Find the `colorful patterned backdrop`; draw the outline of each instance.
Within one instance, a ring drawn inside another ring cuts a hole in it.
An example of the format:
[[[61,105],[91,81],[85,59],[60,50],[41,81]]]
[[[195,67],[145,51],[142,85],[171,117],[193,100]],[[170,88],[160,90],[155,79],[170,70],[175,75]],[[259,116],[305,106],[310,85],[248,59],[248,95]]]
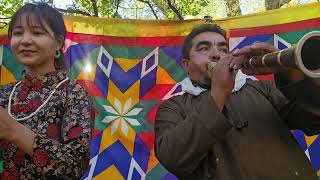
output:
[[[83,179],[176,179],[172,174],[168,173],[155,157],[153,148],[154,138],[153,127],[155,119],[155,113],[161,102],[181,92],[179,83],[186,75],[181,66],[181,45],[186,34],[195,26],[205,22],[204,20],[164,21],[127,20],[74,17],[66,16],[65,21],[68,31],[65,54],[66,63],[72,77],[76,79],[86,88],[93,100],[95,108],[95,129],[90,152],[90,165]],[[228,30],[230,46],[231,50],[259,41],[270,43],[281,49],[287,47],[296,42],[307,32],[314,30],[320,30],[320,2],[308,5],[227,19],[217,20],[215,22]],[[1,85],[17,81],[23,67],[16,61],[12,55],[6,34],[6,30],[0,30],[0,58],[1,72],[0,81]],[[292,132],[320,176],[320,161],[319,156],[320,144],[318,136],[307,137],[299,130]],[[272,79],[272,75],[260,78]]]
[[[277,25],[273,25],[253,28],[247,29],[235,29],[230,31],[230,40],[229,38],[230,46],[230,50],[232,50],[245,46],[254,42],[266,42],[272,44],[279,49],[290,48],[292,44],[296,44],[302,37],[305,34],[312,31],[320,31],[320,18],[315,18],[296,22]],[[310,160],[320,180],[320,136],[318,139],[318,135],[309,137],[305,135],[301,130],[291,131],[300,145],[300,146]],[[265,79],[269,80],[273,78],[272,76],[264,76],[259,79]],[[302,93],[308,93],[306,88],[306,92]]]

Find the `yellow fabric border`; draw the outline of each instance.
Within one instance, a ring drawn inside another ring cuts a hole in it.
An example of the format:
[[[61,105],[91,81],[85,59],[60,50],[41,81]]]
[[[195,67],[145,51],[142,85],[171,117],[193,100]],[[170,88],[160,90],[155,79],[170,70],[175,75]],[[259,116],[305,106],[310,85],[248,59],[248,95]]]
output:
[[[7,28],[4,28],[0,29],[0,36],[5,35],[7,35]]]
[[[216,23],[227,29],[231,29],[246,28],[264,26],[289,23],[311,19],[318,18],[320,17],[320,2],[315,2],[317,3],[312,3],[304,5],[296,6],[292,7],[273,10],[252,14],[229,18],[218,20]]]
[[[74,16],[66,16],[65,19],[66,25],[69,32],[89,34],[102,35],[110,36],[131,37],[155,37],[164,36],[162,37],[171,36],[183,36],[189,33],[190,29],[197,25],[204,23],[204,20],[200,19],[188,20],[181,21],[177,20],[137,20],[105,18],[84,17]]]
[[[184,36],[195,26],[204,23],[203,19],[186,20],[182,21],[176,20],[140,20],[112,19],[89,17],[69,16],[65,16],[65,21],[67,29],[70,32],[87,34],[111,36],[130,37],[147,37]],[[231,18],[219,19],[214,22],[226,29],[246,28],[271,25],[288,23],[310,19],[316,18],[320,17],[320,3],[317,2],[304,5],[274,10]],[[5,35],[8,31],[5,29],[0,29],[0,35]]]

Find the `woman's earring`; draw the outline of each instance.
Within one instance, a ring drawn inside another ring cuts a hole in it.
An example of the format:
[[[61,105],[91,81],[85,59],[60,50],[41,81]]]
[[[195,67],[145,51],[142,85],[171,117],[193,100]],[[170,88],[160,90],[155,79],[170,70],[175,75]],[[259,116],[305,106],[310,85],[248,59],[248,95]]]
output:
[[[60,58],[61,54],[62,53],[58,50],[56,50],[55,57],[56,59]]]

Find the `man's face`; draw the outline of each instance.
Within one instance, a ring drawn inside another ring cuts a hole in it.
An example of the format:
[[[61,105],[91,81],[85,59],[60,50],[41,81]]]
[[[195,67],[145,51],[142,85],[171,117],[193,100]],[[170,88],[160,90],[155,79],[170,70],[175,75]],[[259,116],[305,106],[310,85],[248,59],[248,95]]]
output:
[[[228,46],[226,41],[224,37],[218,33],[212,32],[204,32],[199,34],[192,39],[192,46],[189,54],[190,59],[183,59],[183,63],[184,67],[188,74],[191,80],[197,83],[210,86],[211,82],[209,74],[207,70],[207,66],[210,62],[215,61],[215,62],[219,61],[221,56],[229,54]]]

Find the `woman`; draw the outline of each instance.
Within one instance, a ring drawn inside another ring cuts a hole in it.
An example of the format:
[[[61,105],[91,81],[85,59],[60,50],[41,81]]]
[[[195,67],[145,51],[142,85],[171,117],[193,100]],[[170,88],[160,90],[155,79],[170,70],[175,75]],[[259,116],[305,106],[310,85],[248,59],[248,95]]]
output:
[[[68,78],[67,72],[63,68],[62,50],[66,33],[66,29],[64,24],[62,15],[57,11],[48,5],[43,3],[37,4],[27,4],[17,11],[13,16],[12,20],[9,25],[8,34],[12,51],[16,59],[25,66],[22,74],[21,81],[0,87],[0,137],[1,141],[0,146],[4,159],[4,170],[1,179],[79,179],[86,168],[91,134],[91,104],[88,96],[84,89],[75,81]]]

